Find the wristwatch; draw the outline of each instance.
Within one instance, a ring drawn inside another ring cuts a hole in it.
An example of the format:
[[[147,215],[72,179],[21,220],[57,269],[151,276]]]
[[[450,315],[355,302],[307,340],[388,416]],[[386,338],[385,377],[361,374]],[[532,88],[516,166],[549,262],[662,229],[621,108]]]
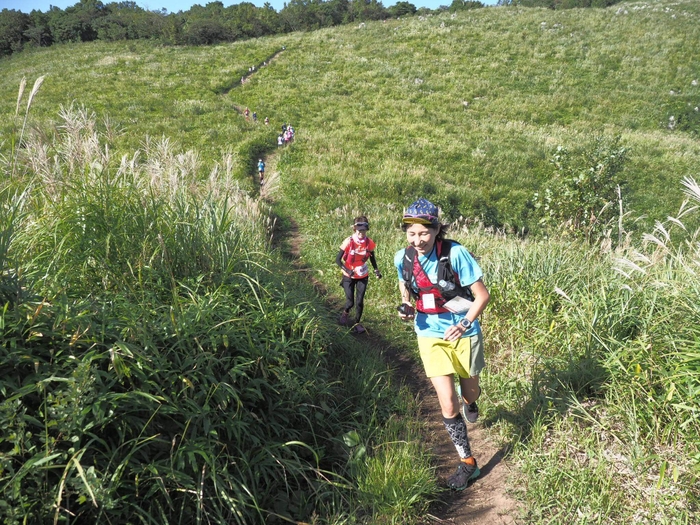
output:
[[[459,322],[460,326],[462,326],[465,330],[469,330],[470,329],[472,325],[472,321],[471,321],[465,317],[461,320]]]

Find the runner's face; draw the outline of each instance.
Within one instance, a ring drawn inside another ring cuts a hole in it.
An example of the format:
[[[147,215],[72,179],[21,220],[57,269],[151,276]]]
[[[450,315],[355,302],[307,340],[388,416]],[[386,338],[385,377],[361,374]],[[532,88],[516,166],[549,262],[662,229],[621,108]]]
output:
[[[407,240],[410,245],[414,246],[417,252],[422,255],[427,255],[432,250],[435,240],[437,234],[437,230],[428,228],[427,226],[420,224],[412,224],[406,229]]]
[[[362,240],[363,239],[366,237],[366,231],[362,230],[356,230],[356,232],[358,239]]]

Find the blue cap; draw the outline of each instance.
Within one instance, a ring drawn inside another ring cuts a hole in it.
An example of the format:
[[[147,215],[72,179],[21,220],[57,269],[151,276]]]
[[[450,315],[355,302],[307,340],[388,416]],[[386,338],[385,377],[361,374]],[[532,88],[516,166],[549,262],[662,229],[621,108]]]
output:
[[[439,223],[438,218],[438,207],[426,199],[424,198],[420,198],[411,204],[405,212],[403,216],[403,222],[408,223],[428,224],[435,225]]]

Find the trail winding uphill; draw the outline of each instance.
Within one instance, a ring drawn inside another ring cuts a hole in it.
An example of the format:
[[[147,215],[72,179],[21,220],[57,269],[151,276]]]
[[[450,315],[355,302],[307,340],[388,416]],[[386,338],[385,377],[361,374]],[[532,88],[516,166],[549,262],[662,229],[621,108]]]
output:
[[[516,502],[506,493],[509,468],[504,458],[504,451],[494,444],[481,422],[468,425],[470,442],[480,467],[481,475],[466,490],[459,492],[446,490],[425,517],[425,524],[468,525],[515,525],[518,508]],[[427,424],[426,440],[435,457],[436,474],[442,483],[452,474],[456,464],[456,451],[444,428],[440,415],[440,407],[432,386],[419,363],[374,333],[368,332],[360,336],[370,345],[377,349],[393,367],[396,378],[408,387],[421,404],[421,413]],[[283,251],[300,270],[309,270],[300,267],[300,247],[303,240],[294,222],[288,231],[277,231],[277,243],[281,243]],[[267,165],[264,185],[260,188],[260,198],[270,199],[279,187],[279,175],[276,170],[277,149],[263,157]],[[242,85],[262,67],[266,67],[285,50],[281,49],[241,79]],[[314,281],[314,285],[324,297],[328,295],[322,283]],[[238,112],[244,117],[244,110],[237,105]],[[334,312],[338,305],[327,304]],[[488,396],[488,392],[484,389],[483,396]]]

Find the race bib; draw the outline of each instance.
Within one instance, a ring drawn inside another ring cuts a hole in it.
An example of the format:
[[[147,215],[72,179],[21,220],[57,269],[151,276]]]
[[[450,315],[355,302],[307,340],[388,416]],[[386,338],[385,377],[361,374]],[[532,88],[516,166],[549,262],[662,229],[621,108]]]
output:
[[[358,277],[362,278],[368,275],[369,270],[367,264],[362,264],[364,265],[355,268],[355,273]]]
[[[425,294],[421,296],[423,307],[424,309],[428,310],[435,309],[436,306],[435,301],[435,296],[432,294]]]

